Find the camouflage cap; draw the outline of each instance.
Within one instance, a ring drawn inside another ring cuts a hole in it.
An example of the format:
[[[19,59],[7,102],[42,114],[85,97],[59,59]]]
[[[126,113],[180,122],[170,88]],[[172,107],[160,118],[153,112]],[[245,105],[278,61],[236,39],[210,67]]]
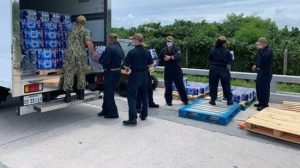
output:
[[[81,15],[76,18],[76,22],[79,23],[85,24],[86,23],[86,19],[85,16]]]

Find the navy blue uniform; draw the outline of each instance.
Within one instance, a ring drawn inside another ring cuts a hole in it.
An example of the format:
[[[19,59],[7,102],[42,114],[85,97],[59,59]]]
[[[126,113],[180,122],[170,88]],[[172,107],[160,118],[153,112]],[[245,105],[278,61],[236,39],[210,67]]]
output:
[[[103,56],[100,58],[99,63],[103,65],[104,71],[104,98],[102,107],[103,111],[103,115],[106,117],[118,117],[118,110],[115,102],[114,95],[115,89],[120,77],[120,70],[122,59],[124,58],[124,54],[122,49],[119,43],[115,42],[107,47],[105,51]]]
[[[232,99],[232,95],[230,81],[231,78],[229,69],[227,69],[227,65],[231,64],[232,60],[232,55],[229,50],[222,46],[219,47],[216,47],[210,50],[209,57],[210,69],[209,74],[209,78],[210,92],[211,100],[214,101],[217,99],[218,88],[219,80],[221,80],[221,82],[224,92],[224,97],[226,97],[230,103]]]
[[[182,102],[186,103],[187,105],[188,101],[188,100],[185,88],[183,81],[183,75],[180,64],[179,63],[181,59],[181,55],[180,50],[178,47],[173,46],[170,50],[168,49],[170,48],[166,47],[161,51],[160,56],[160,61],[164,62],[165,68],[164,72],[165,90],[165,97],[166,101],[168,104],[172,104],[173,97],[172,94],[172,85],[173,81],[181,98]],[[166,55],[175,57],[175,60],[173,60],[165,61],[164,58]]]
[[[263,49],[259,49],[257,57],[257,63],[256,61],[257,71],[256,88],[257,94],[257,98],[260,106],[263,107],[268,107],[270,96],[270,83],[272,79],[272,74],[273,74],[272,70],[273,64],[273,51],[271,48],[267,47]]]
[[[147,74],[148,76],[148,80],[149,78],[148,83],[148,104],[153,103],[154,103],[153,96],[152,82],[149,70]],[[141,109],[142,103],[142,101],[141,103],[143,95],[142,92],[143,94],[142,89],[144,88],[139,88],[137,96],[137,104],[136,109]]]
[[[152,61],[151,53],[147,50],[141,45],[137,45],[134,50],[130,50],[125,59],[125,65],[126,67],[130,67],[131,71],[128,81],[128,86],[127,90],[128,94],[127,96],[129,108],[129,120],[133,120],[137,119],[137,112],[136,108],[137,96],[138,89],[140,89],[142,97],[140,97],[143,105],[141,113],[141,118],[146,118],[148,115],[148,84],[149,78],[148,71],[148,67],[153,64],[153,59]]]

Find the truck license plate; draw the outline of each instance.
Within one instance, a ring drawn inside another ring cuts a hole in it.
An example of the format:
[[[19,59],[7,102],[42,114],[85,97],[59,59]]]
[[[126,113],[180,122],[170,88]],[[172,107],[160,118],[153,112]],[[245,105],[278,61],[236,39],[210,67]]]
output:
[[[43,99],[42,94],[38,94],[34,95],[24,96],[23,100],[24,104],[24,106],[27,106],[35,104],[42,103],[43,101]]]

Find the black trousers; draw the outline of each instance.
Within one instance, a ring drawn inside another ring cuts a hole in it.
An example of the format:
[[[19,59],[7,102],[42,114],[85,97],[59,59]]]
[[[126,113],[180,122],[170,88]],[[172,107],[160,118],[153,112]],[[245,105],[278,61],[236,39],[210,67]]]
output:
[[[256,85],[257,99],[261,107],[267,107],[269,105],[270,95],[270,85],[272,78],[272,73],[265,72],[261,71],[259,71],[257,77],[256,81]]]
[[[225,68],[227,67],[217,66],[212,66],[210,67],[209,76],[209,80],[210,92],[211,100],[214,101],[217,99],[218,89],[219,81],[221,81],[224,93],[223,92],[225,99],[226,97],[228,101],[232,101],[232,96],[230,80],[231,79],[230,72]]]
[[[176,85],[177,91],[178,91],[182,102],[188,102],[188,98],[187,95],[183,81],[183,75],[181,70],[176,70],[172,72],[170,71],[165,71],[164,77],[165,85],[165,98],[167,103],[172,103],[173,98],[172,93],[172,84],[174,81],[175,87]]]
[[[149,71],[148,73],[148,80],[149,78],[148,83],[148,103],[151,104],[151,103],[153,104],[154,102],[153,97],[153,93],[152,84],[151,75]],[[142,95],[143,91],[142,92],[143,88],[139,88],[138,90],[137,97],[136,109],[141,109],[142,107],[142,101],[143,93]]]
[[[128,92],[127,96],[129,108],[129,120],[133,120],[137,118],[137,112],[136,107],[137,99],[137,95],[138,89],[140,92],[141,97],[139,97],[139,98],[142,103],[143,104],[141,113],[141,117],[147,117],[148,115],[148,86],[149,76],[147,71],[143,72],[133,72],[129,75],[128,86],[127,90]]]
[[[114,97],[115,89],[120,77],[120,71],[105,71],[104,74],[104,79],[105,77],[104,84],[104,98],[102,107],[104,115],[105,116],[110,116],[114,117],[118,116],[118,110],[115,101]]]

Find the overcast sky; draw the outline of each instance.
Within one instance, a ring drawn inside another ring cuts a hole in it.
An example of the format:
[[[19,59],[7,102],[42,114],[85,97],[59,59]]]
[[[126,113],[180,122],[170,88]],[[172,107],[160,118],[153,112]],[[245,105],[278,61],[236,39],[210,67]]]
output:
[[[300,0],[112,0],[112,21],[113,27],[131,27],[150,22],[160,22],[164,25],[173,23],[175,19],[181,19],[195,21],[201,21],[204,19],[210,22],[216,21],[221,22],[223,21],[227,14],[233,13],[260,16],[264,18],[270,18],[278,24],[280,28],[286,25],[290,27],[300,27]]]

